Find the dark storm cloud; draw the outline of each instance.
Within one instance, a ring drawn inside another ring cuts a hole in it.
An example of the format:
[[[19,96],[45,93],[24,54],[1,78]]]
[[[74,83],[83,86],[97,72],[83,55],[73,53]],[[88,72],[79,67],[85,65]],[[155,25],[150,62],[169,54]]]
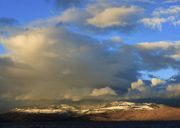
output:
[[[101,89],[106,92],[101,94],[113,94],[105,91],[109,91],[113,92],[113,88],[119,88],[119,90],[125,90],[132,81],[136,79],[137,67],[135,61],[135,56],[131,52],[127,50],[129,46],[122,45],[114,54],[108,51],[109,46],[113,45],[110,41],[109,44],[100,44],[98,40],[79,34],[71,32],[61,28],[47,28],[45,29],[40,29],[30,30],[26,32],[23,32],[11,37],[4,39],[4,46],[11,52],[6,53],[16,66],[16,67],[9,65],[4,72],[1,72],[0,75],[12,79],[2,79],[1,82],[6,83],[3,85],[8,85],[10,86],[1,86],[1,90],[3,90],[2,96],[18,99],[42,99],[46,98],[51,99],[64,99],[79,100],[88,97],[93,89],[97,88]],[[48,93],[48,91],[51,87],[53,93]],[[25,65],[22,69],[22,64]],[[109,89],[105,90],[107,86]],[[131,67],[132,64],[135,67]],[[9,94],[9,90],[11,93]]]
[[[10,58],[4,57],[2,58],[0,58],[0,63],[1,67],[12,66],[14,65],[12,60]]]
[[[178,57],[178,49],[179,43],[163,42],[160,46],[159,43],[144,43],[132,45],[121,43],[117,49],[113,52],[108,51],[108,47],[113,47],[114,43],[110,41],[102,44],[96,39],[90,38],[89,36],[83,35],[69,31],[66,29],[58,27],[59,28],[49,28],[29,30],[4,39],[4,45],[10,52],[6,54],[9,56],[10,61],[4,60],[1,63],[7,66],[6,70],[0,73],[5,78],[11,78],[11,80],[7,79],[1,79],[1,82],[5,84],[1,85],[2,97],[18,99],[18,100],[27,99],[70,99],[74,101],[80,100],[86,98],[88,98],[94,89],[99,91],[103,94],[115,94],[120,97],[126,94],[133,81],[134,83],[132,87],[140,91],[140,97],[145,97],[153,95],[156,96],[161,96],[155,87],[148,86],[142,81],[135,82],[139,76],[139,71],[144,70],[156,71],[160,69],[163,69],[169,66],[175,68],[179,68],[179,61],[173,57]],[[168,94],[172,94],[177,86],[168,86]],[[161,81],[155,78],[153,85]],[[7,65],[7,64],[12,61],[15,66]],[[50,88],[53,93],[48,93]],[[22,64],[27,66],[22,68]],[[114,89],[118,90],[117,93]]]
[[[142,60],[142,68],[146,69],[150,71],[152,70],[152,71],[154,70],[165,69],[169,67],[170,66],[176,69],[179,69],[180,67],[180,62],[175,60],[174,59],[170,57],[164,56],[166,54],[164,50],[164,52],[157,51],[159,50],[153,51],[155,50],[149,51],[141,51],[140,49],[139,53],[140,52]],[[157,53],[158,52],[160,53]]]
[[[142,67],[147,70],[152,70],[165,69],[169,67],[171,67],[178,70],[179,68],[180,70],[180,61],[178,61],[179,57],[180,42],[174,42],[160,41],[162,42],[157,42],[141,43],[136,46],[135,46],[140,56],[142,63]]]
[[[129,45],[122,43],[118,46],[114,52],[109,52],[108,47],[114,47],[114,43],[110,41],[101,44],[98,40],[82,34],[70,31],[62,27],[57,27],[55,28],[31,29],[17,34],[3,39],[3,44],[8,51],[10,51],[5,54],[10,58],[6,59],[1,58],[1,66],[6,66],[0,74],[2,76],[1,83],[5,83],[1,87],[2,97],[13,98],[17,100],[42,99],[70,99],[74,101],[80,100],[86,98],[88,98],[94,89],[99,91],[103,94],[115,94],[120,97],[127,93],[133,82],[134,82],[133,87],[140,91],[140,97],[146,97],[151,95],[160,96],[156,90],[156,87],[146,87],[144,82],[140,80],[135,82],[140,75],[139,72],[144,70],[149,71],[156,71],[168,67],[179,68],[179,61],[177,60],[179,53],[179,42],[143,43],[139,44]],[[178,87],[174,86],[169,86],[168,91],[169,94],[173,92]],[[156,79],[156,83],[161,81]],[[48,93],[50,88],[52,93]]]

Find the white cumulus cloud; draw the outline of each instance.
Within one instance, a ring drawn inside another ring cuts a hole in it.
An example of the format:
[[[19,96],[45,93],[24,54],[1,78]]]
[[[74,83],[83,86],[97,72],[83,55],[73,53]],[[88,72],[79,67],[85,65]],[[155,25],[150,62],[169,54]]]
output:
[[[152,28],[150,29],[154,29],[158,28],[160,31],[162,28],[162,24],[166,22],[166,19],[157,17],[153,17],[155,18],[144,18],[139,22],[141,22],[146,26]]]
[[[116,90],[114,90],[109,87],[105,87],[103,88],[95,89],[94,88],[90,94],[90,96],[95,96],[95,97],[99,96],[108,95],[116,96],[118,94],[114,91]]]
[[[152,78],[151,81],[152,86],[156,86],[166,83],[166,81],[156,78]]]
[[[94,17],[87,19],[87,22],[92,25],[98,27],[103,28],[117,26],[121,26],[123,27],[132,25],[137,22],[137,18],[139,15],[140,12],[141,14],[143,10],[140,8],[132,6],[131,7],[127,7],[121,6],[123,7],[115,7],[107,8],[101,12],[96,14]]]

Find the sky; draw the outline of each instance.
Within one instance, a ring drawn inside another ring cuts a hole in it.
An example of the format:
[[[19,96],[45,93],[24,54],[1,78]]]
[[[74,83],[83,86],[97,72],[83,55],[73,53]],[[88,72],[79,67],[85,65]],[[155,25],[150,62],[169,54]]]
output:
[[[0,0],[0,100],[3,103],[34,100],[68,100],[72,101],[91,100],[96,100],[143,99],[149,98],[162,99],[180,99],[180,53],[180,0],[84,0]]]

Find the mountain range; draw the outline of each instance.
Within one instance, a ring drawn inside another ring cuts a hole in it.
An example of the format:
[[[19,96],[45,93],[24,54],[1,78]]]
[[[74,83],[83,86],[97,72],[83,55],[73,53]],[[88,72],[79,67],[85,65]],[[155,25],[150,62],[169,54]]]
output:
[[[180,120],[180,108],[173,107],[165,105],[152,103],[139,103],[120,101],[115,101],[110,103],[95,105],[71,105],[65,104],[55,105],[51,105],[47,107],[21,107],[12,109],[8,112],[0,114],[0,121],[3,122],[29,122],[33,121],[37,122],[42,121],[63,121],[67,120],[74,121],[72,120],[85,121],[159,121],[166,120],[164,121],[171,120]]]

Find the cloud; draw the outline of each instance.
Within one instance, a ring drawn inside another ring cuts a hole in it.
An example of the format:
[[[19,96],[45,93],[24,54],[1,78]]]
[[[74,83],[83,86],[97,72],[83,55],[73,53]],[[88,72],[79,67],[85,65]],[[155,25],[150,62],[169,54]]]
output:
[[[176,47],[177,44],[177,47],[180,43],[179,41],[173,42],[164,41],[160,41],[158,42],[145,42],[137,44],[137,46],[141,49],[151,50],[156,49],[162,49],[167,50],[171,47],[175,47],[174,46]]]
[[[175,15],[179,15],[180,10],[180,6],[176,5],[178,6],[170,6],[169,8],[165,8],[161,7],[157,8],[153,11],[153,15],[156,16],[164,16],[162,15],[166,16],[169,15],[167,16]]]
[[[179,54],[180,45],[180,41],[171,41],[173,42],[167,41],[160,41],[158,42],[149,42],[139,43],[137,46],[139,49],[147,51],[152,51],[150,52],[154,51],[158,52],[160,54],[164,52],[164,57],[167,58],[171,58],[177,60],[179,59],[179,56],[180,52]]]
[[[161,22],[165,22],[170,24],[168,25],[179,26],[180,24],[180,6],[178,5],[174,6],[171,6],[167,8],[162,8],[164,7],[157,8],[153,11],[152,15],[154,16],[152,17],[159,17],[159,19],[162,19]]]
[[[5,55],[1,56],[0,76],[0,80],[2,84],[0,88],[2,93],[0,97],[5,97],[11,99],[20,100],[49,99],[66,99],[75,101],[89,98],[89,95],[93,89],[101,89],[101,87],[108,87],[112,89],[117,89],[116,93],[116,97],[120,97],[127,93],[129,88],[131,92],[136,90],[143,93],[142,97],[145,96],[150,96],[151,91],[155,95],[159,94],[153,88],[157,83],[160,88],[160,81],[156,80],[152,83],[153,87],[149,84],[148,85],[142,80],[135,81],[139,78],[139,71],[156,71],[170,67],[175,69],[179,69],[180,62],[178,60],[180,45],[179,41],[174,41],[146,42],[130,45],[123,43],[119,43],[116,46],[114,42],[120,42],[122,38],[114,36],[112,39],[102,43],[99,40],[88,35],[72,31],[65,27],[64,24],[56,26],[60,21],[68,23],[76,23],[79,25],[87,20],[79,22],[81,19],[76,17],[81,15],[81,14],[77,13],[81,11],[76,8],[69,8],[60,17],[56,17],[46,20],[49,26],[31,28],[3,38],[1,42],[7,51]],[[111,53],[108,48],[114,48],[115,50]],[[90,17],[86,15],[85,16],[83,12],[81,17]],[[73,17],[71,16],[72,12],[76,12]],[[6,55],[6,59],[2,58]],[[48,92],[52,89],[52,93]],[[98,14],[97,12],[93,14]]]
[[[131,86],[128,90],[128,94],[127,92],[124,97],[128,99],[139,99],[154,98],[158,98],[156,97],[160,98],[162,97],[161,93],[155,88],[149,85],[149,83],[146,79],[146,81],[141,79],[139,79],[135,82],[133,82],[132,81]]]
[[[157,78],[153,78],[150,80],[144,80],[139,79],[135,82],[132,82],[131,84],[131,88],[128,89],[128,92],[125,97],[129,99],[137,99],[160,98],[158,99],[165,98],[179,98],[180,94],[180,89],[179,80],[175,78],[172,81],[172,78],[168,80],[162,80]]]
[[[82,32],[83,30],[83,34],[92,34],[99,35],[103,33],[110,33],[114,31],[124,33],[128,33],[133,31],[140,25],[138,21],[142,17],[143,17],[144,12],[143,8],[136,6],[129,6],[127,5],[127,1],[117,1],[111,2],[107,0],[102,0],[98,1],[94,0],[90,2],[88,2],[82,7],[72,6],[65,9],[59,14],[61,15],[54,16],[47,19],[41,19],[34,21],[27,26],[29,27],[42,28],[46,27],[63,26],[67,28],[75,28],[77,31]],[[100,20],[97,18],[101,18]]]
[[[143,80],[139,79],[135,82],[132,82],[131,85],[131,89],[130,87],[129,91],[135,90],[144,91],[145,87],[144,88],[145,82],[144,84]]]
[[[0,80],[2,84],[0,88],[2,92],[1,95],[2,96],[6,94],[6,98],[22,100],[24,99],[28,100],[39,99],[68,99],[72,98],[72,100],[76,99],[80,99],[87,98],[92,89],[101,87],[106,85],[112,88],[118,86],[118,90],[125,90],[132,80],[136,79],[136,75],[137,71],[136,67],[131,67],[130,65],[135,65],[134,60],[134,55],[129,52],[129,50],[124,50],[130,47],[123,45],[114,53],[109,52],[108,49],[111,45],[111,43],[107,44],[102,44],[98,42],[98,40],[79,34],[69,31],[63,28],[57,27],[59,28],[34,29],[30,29],[21,33],[16,34],[9,37],[5,37],[2,41],[4,46],[7,50],[6,55],[9,61],[7,62],[3,59],[1,63],[8,63],[10,64],[4,64],[4,67],[0,66],[0,75],[3,79]],[[134,74],[135,75],[129,78],[130,74]],[[16,66],[12,66],[10,62]],[[51,94],[48,90],[52,90]]]
[[[149,71],[151,70],[164,69],[170,67],[171,67],[175,69],[179,69],[179,61],[176,60],[178,59],[173,58],[173,55],[175,55],[179,53],[179,47],[180,45],[179,41],[171,42],[165,41],[161,41],[159,42],[146,42],[137,44],[137,51],[140,56],[140,57],[142,61],[142,67]],[[154,63],[155,62],[157,63]]]
[[[62,14],[59,19],[61,21],[59,22],[69,23],[73,23],[80,24],[86,21],[85,20],[88,16],[89,18],[89,13],[85,12],[84,12],[81,10],[77,8],[71,8],[69,9],[68,9],[62,13]]]
[[[114,90],[109,87],[105,87],[103,88],[97,89],[93,89],[93,90],[90,94],[90,96],[99,97],[97,96],[109,95],[116,96],[117,94]]]
[[[127,7],[121,6],[123,7],[117,7],[107,8],[101,12],[97,14],[92,18],[87,19],[87,22],[91,25],[101,28],[111,27],[116,26],[125,27],[130,26],[135,24],[138,16],[140,16],[136,14],[142,13],[142,9],[139,9],[141,8],[130,6],[132,7]]]
[[[167,21],[163,18],[153,17],[155,18],[144,18],[139,22],[141,22],[146,26],[152,29],[156,29],[156,28],[160,30],[162,30],[162,24],[166,22]]]
[[[150,4],[155,4],[157,2],[153,0],[129,0],[129,2],[138,2]]]
[[[166,91],[167,91],[166,94],[167,92],[167,97],[176,97],[180,96],[180,85],[178,84],[174,85],[171,85],[167,86]]]
[[[179,41],[169,42],[171,41],[162,41],[158,42],[150,42],[140,43],[135,46],[138,54],[140,58],[140,62],[138,66],[142,68],[142,70],[149,71],[157,71],[161,69],[165,69],[169,67],[170,67],[178,71],[179,71],[179,58],[178,58],[180,46]],[[179,97],[179,93],[178,89],[179,79],[178,80],[179,75],[178,75],[168,80],[164,80],[157,78],[153,77],[150,81],[146,82],[140,79],[138,81],[134,82],[131,83],[131,87],[128,89],[129,93],[127,93],[127,97],[136,98],[160,98],[164,97],[169,98],[175,98]],[[177,85],[176,87],[172,85],[173,83]]]
[[[144,24],[146,26],[152,29],[157,29],[162,30],[162,25],[166,23],[166,24],[175,26],[175,27],[180,25],[180,6],[178,5],[173,5],[175,6],[163,7],[159,7],[154,9],[150,17],[147,17],[140,20],[140,22]],[[170,1],[165,1],[165,3],[166,3],[172,2]],[[175,2],[175,1],[171,1],[173,2]]]
[[[28,23],[28,27],[43,28],[58,26],[62,26],[62,23],[64,27],[65,26],[71,24],[78,25],[82,25],[82,27],[84,23],[86,18],[89,17],[89,13],[86,12],[74,7],[67,9],[64,11],[63,11],[61,15],[56,15],[58,16],[51,17],[47,19],[42,19],[34,21],[29,24]]]
[[[2,37],[1,44],[7,50],[4,54],[0,56],[0,84],[0,99],[21,100],[38,100],[42,99],[55,100],[68,100],[77,101],[90,98],[95,99],[99,96],[112,96],[118,98],[122,98],[127,95],[133,93],[141,98],[154,97],[162,97],[173,88],[166,91],[166,86],[171,85],[172,81],[164,83],[164,81],[155,77],[148,81],[139,77],[143,74],[139,71],[154,72],[171,67],[179,72],[180,66],[180,41],[170,41],[148,42],[144,42],[136,44],[126,44],[124,36],[119,32],[126,31],[131,31],[141,23],[153,29],[157,28],[161,29],[163,23],[169,22],[173,20],[175,13],[175,19],[179,15],[178,6],[158,8],[160,11],[155,10],[149,18],[142,15],[144,11],[141,7],[135,6],[137,4],[132,4],[128,6],[127,1],[123,3],[117,1],[113,2],[106,0],[95,1],[88,3],[82,8],[74,1],[59,1],[61,5],[66,4],[64,9],[59,15],[45,19],[38,20],[26,25],[27,29],[23,29],[17,32],[14,28],[14,33]],[[135,2],[143,2],[147,3],[152,1],[146,0],[132,0]],[[102,32],[109,32],[102,37]]]
[[[8,26],[12,26],[17,24],[18,22],[18,21],[12,18],[2,17],[0,19],[0,27]]]
[[[111,41],[115,43],[122,43],[123,42],[121,37],[117,36],[113,36],[112,38],[111,36]]]
[[[156,78],[152,78],[151,81],[153,87],[156,86],[163,84],[167,83],[166,82],[166,81]]]
[[[179,3],[180,1],[180,0],[166,0],[165,3]]]
[[[16,19],[12,18],[4,17],[0,17],[0,37],[1,39],[1,35],[7,34],[8,32],[8,34],[13,33],[16,31],[16,32],[20,30],[17,28],[17,26],[19,23]]]
[[[128,87],[130,92],[137,90],[141,92],[153,92],[146,85],[143,80],[134,81],[138,78],[140,70],[152,71],[156,71],[170,66],[177,69],[179,68],[179,61],[171,57],[179,52],[179,42],[165,42],[143,43],[132,45],[121,43],[119,45],[114,52],[109,52],[109,48],[114,46],[114,42],[101,43],[96,39],[83,35],[69,31],[62,27],[50,27],[48,28],[42,28],[30,29],[2,39],[2,45],[6,48],[7,52],[2,56],[0,61],[1,64],[0,69],[1,93],[0,97],[3,98],[18,100],[53,99],[66,99],[75,101],[88,98],[93,89],[102,89],[102,92],[109,90],[113,94],[110,90],[116,88],[116,97],[120,97],[127,93]],[[105,88],[100,88],[103,87],[108,87],[111,89]],[[4,55],[7,57],[3,59]],[[48,92],[52,89],[51,93]]]
[[[78,7],[84,5],[82,4],[86,4],[84,3],[90,0],[85,0],[87,1],[83,0],[47,0],[45,1],[52,2],[57,6],[55,7],[58,7],[64,9],[71,7]]]

